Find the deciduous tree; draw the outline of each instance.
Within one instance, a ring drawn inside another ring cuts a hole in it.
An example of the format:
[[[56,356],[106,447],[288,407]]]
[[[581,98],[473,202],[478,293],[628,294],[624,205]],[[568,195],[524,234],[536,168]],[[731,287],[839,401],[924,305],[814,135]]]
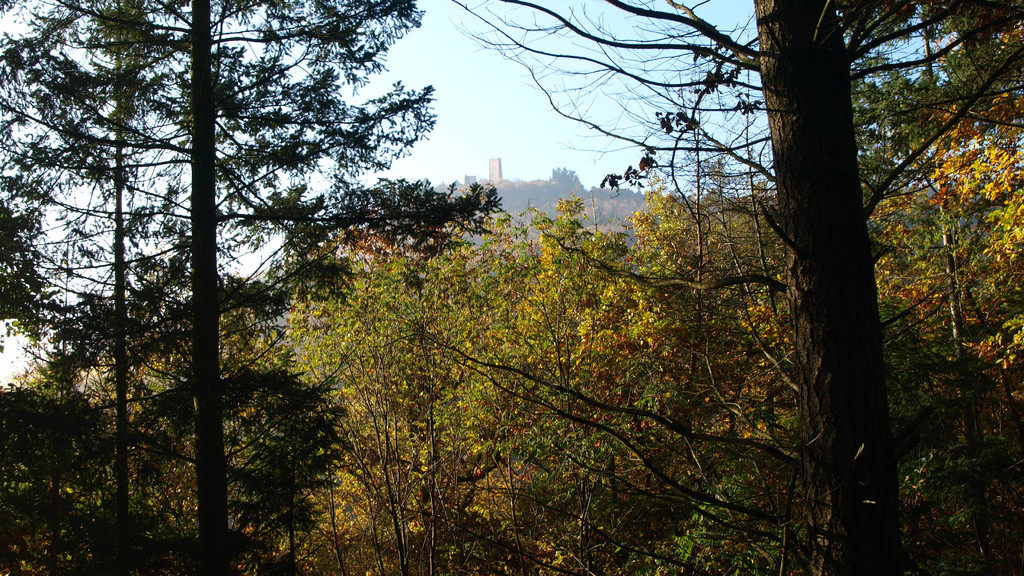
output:
[[[598,130],[636,143],[648,151],[638,168],[627,170],[623,177],[636,179],[662,159],[670,175],[682,169],[675,156],[683,152],[720,154],[771,179],[775,191],[763,213],[787,247],[787,293],[793,331],[792,373],[799,390],[803,503],[813,574],[900,574],[907,566],[900,542],[898,486],[887,398],[882,334],[867,218],[878,203],[898,191],[908,168],[960,119],[970,114],[1020,66],[1024,49],[1015,41],[994,52],[983,73],[948,100],[953,112],[876,173],[863,172],[859,166],[852,93],[853,81],[883,73],[916,74],[953,53],[971,51],[1020,19],[1019,5],[959,3],[914,5],[870,2],[851,5],[790,0],[755,0],[751,24],[727,32],[697,14],[706,8],[670,1],[661,10],[652,3],[607,0],[605,12],[571,11],[540,2],[506,0],[489,4],[525,8],[531,21],[518,12],[501,14],[492,44],[537,67],[539,63],[563,68],[582,83],[564,90],[571,98],[593,93],[595,83],[632,96],[639,130],[626,133],[576,112],[590,107],[567,104],[548,91],[558,109]],[[905,50],[907,45],[932,32],[927,48]],[[770,143],[771,162],[761,156],[759,146]]]

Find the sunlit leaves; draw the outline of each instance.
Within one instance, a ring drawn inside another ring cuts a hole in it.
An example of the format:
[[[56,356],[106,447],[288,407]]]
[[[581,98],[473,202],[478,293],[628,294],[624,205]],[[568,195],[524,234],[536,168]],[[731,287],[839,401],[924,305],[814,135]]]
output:
[[[581,201],[565,200],[557,217],[537,215],[528,230],[497,222],[483,242],[425,255],[407,251],[398,256],[357,247],[350,252],[352,275],[343,295],[323,301],[308,299],[292,310],[292,334],[310,378],[332,380],[348,415],[344,428],[350,451],[336,475],[365,518],[346,527],[347,542],[369,538],[390,561],[413,561],[426,551],[415,544],[426,533],[447,534],[431,553],[475,565],[488,557],[491,566],[547,565],[562,570],[714,564],[724,541],[742,549],[745,530],[759,531],[740,510],[748,507],[767,517],[784,497],[786,465],[762,452],[719,441],[731,437],[773,444],[791,432],[792,399],[774,364],[764,361],[762,346],[783,347],[784,336],[769,302],[745,291],[726,296],[689,289],[649,287],[633,279],[692,273],[700,258],[711,258],[711,243],[698,255],[686,228],[667,212],[670,198],[639,219],[636,243],[627,232],[595,232],[583,218]],[[681,556],[671,541],[685,534],[719,542],[718,553],[704,547]],[[726,516],[745,528],[737,532],[722,523]],[[741,305],[743,292],[751,296],[749,309]],[[756,371],[745,366],[760,359]]]
[[[1019,244],[1022,238],[1019,195],[1024,163],[1020,154],[1022,106],[1019,90],[1004,86],[979,100],[973,114],[955,121],[930,152],[916,164],[899,195],[884,202],[875,215],[878,249],[877,272],[887,329],[891,399],[900,430],[906,543],[922,565],[941,573],[985,573],[1012,559],[1006,541],[1017,537],[1016,518],[1023,506],[1013,495],[1018,482],[1005,475],[1006,465],[1024,446],[1019,393],[1020,371],[1017,358],[1021,311]],[[902,79],[911,91],[899,89],[900,98],[909,93],[924,102],[941,99],[979,81],[986,71],[976,65],[981,52],[996,60],[1019,46],[1019,32],[1005,29],[984,42],[976,37],[971,52],[956,51],[929,76]],[[941,105],[925,109],[898,128],[904,145],[927,136],[938,124],[955,120],[955,111]],[[872,154],[889,154],[873,147]]]

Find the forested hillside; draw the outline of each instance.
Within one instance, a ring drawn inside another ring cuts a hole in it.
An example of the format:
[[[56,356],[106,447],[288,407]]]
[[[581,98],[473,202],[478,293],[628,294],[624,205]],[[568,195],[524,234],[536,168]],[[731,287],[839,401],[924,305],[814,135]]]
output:
[[[587,190],[573,171],[563,168],[555,168],[549,180],[515,181],[503,181],[493,184],[501,198],[502,208],[511,215],[518,215],[534,210],[552,216],[556,215],[559,201],[575,197],[584,201],[584,211],[591,223],[600,225],[623,226],[633,214],[644,208],[644,194],[631,189],[593,186]]]
[[[433,126],[432,89],[395,86],[377,98],[358,97],[391,45],[420,23],[415,1],[391,0],[48,3],[0,1],[0,13],[25,25],[0,38],[0,195],[0,313],[41,355],[15,383],[0,390],[0,575],[402,575],[1024,575],[1024,155],[1024,7],[1015,2],[825,2],[757,0],[734,30],[701,19],[704,6],[612,0],[576,11],[560,3],[494,0],[472,9],[494,27],[480,40],[528,65],[558,111],[637,147],[637,162],[589,191],[564,167],[546,181],[441,187],[422,181],[360,182],[404,153]],[[580,94],[603,91],[631,113],[612,123],[587,115]]]

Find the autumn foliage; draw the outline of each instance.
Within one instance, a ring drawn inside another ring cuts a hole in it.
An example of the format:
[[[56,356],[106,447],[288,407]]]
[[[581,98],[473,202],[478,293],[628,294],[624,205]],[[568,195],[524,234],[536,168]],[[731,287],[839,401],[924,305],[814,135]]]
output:
[[[639,165],[605,182],[644,186],[646,206],[618,225],[589,220],[584,200],[564,197],[554,211],[492,215],[499,201],[491,188],[438,191],[425,182],[384,182],[370,190],[337,189],[340,212],[318,215],[289,195],[271,195],[284,209],[282,232],[239,226],[228,243],[257,245],[267,237],[286,238],[272,269],[251,277],[221,269],[211,298],[217,311],[228,536],[225,555],[235,573],[258,575],[739,575],[818,574],[851,569],[850,548],[828,544],[860,535],[823,533],[822,526],[857,527],[814,515],[832,504],[835,477],[870,485],[873,475],[856,476],[866,443],[826,463],[842,473],[814,482],[818,438],[807,438],[809,389],[808,376],[826,355],[801,351],[799,307],[816,296],[807,286],[844,294],[835,282],[796,284],[822,262],[841,279],[847,253],[820,243],[832,230],[815,229],[816,260],[801,252],[792,225],[802,199],[831,207],[793,185],[784,203],[776,175],[753,152],[768,141],[750,137],[769,98],[728,101],[723,92],[747,90],[754,45],[717,43],[692,58],[719,62],[680,91],[745,122],[735,147],[694,148],[669,159],[665,149],[641,148]],[[859,247],[880,314],[863,323],[882,330],[881,415],[891,418],[893,435],[882,468],[898,471],[899,550],[907,573],[946,575],[1024,575],[1024,194],[1024,99],[1021,95],[1022,31],[1012,9],[990,3],[884,2],[839,5],[834,25],[922,42],[922,61],[907,66],[865,32],[851,83],[857,130],[849,139],[859,183],[847,179],[846,216],[871,234]],[[3,309],[42,303],[73,320],[50,330],[47,352],[22,378],[0,391],[0,576],[128,573],[162,575],[195,574],[198,565],[196,404],[190,390],[189,310],[196,295],[181,284],[190,267],[173,249],[136,261],[125,325],[133,337],[125,403],[126,430],[115,430],[110,310],[101,277],[91,293],[72,282],[44,291],[27,238],[40,226],[26,201],[3,215],[13,264],[3,269]],[[713,138],[694,108],[650,113],[658,138]],[[129,447],[130,529],[127,540],[116,511],[115,444]],[[822,321],[813,335],[832,344],[847,326]],[[137,248],[182,242],[169,223],[166,235],[139,239]],[[99,260],[105,230],[82,229],[101,241],[77,249]],[[835,428],[864,430],[889,423],[840,421]],[[18,316],[24,325],[46,325],[35,313]],[[557,179],[579,182],[564,168]]]

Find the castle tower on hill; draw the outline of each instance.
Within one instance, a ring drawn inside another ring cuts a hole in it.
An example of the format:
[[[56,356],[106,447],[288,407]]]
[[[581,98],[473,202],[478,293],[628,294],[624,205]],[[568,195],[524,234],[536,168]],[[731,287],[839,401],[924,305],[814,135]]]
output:
[[[489,160],[489,180],[494,184],[503,180],[501,158],[493,158]]]

